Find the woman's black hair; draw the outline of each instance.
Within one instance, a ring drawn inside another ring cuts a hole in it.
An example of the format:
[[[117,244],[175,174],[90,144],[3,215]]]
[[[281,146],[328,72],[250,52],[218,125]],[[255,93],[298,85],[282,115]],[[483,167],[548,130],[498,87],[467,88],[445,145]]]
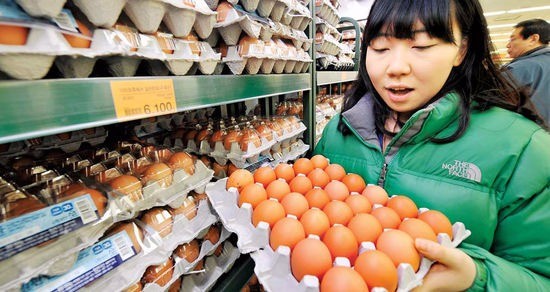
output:
[[[374,106],[375,124],[378,131],[390,135],[396,135],[385,129],[384,125],[392,110],[387,106],[375,89],[367,73],[365,64],[367,48],[372,40],[381,34],[390,35],[400,39],[411,39],[413,35],[413,27],[416,21],[420,21],[430,36],[448,43],[456,43],[453,33],[453,19],[457,23],[464,39],[468,42],[466,54],[461,64],[453,68],[447,80],[441,89],[427,104],[430,104],[451,91],[456,91],[460,96],[460,106],[459,125],[457,129],[452,135],[439,139],[433,138],[432,142],[445,143],[458,139],[465,131],[469,123],[470,113],[473,108],[473,102],[477,103],[475,109],[483,111],[495,106],[517,112],[545,127],[544,121],[536,112],[527,95],[498,70],[491,57],[490,53],[493,49],[483,12],[478,0],[376,0],[371,8],[366,24],[361,47],[361,53],[358,77],[354,83],[351,90],[346,93],[342,113],[354,106],[366,93],[370,93],[374,98]],[[349,134],[350,130],[346,127],[340,117],[338,128],[343,134]]]

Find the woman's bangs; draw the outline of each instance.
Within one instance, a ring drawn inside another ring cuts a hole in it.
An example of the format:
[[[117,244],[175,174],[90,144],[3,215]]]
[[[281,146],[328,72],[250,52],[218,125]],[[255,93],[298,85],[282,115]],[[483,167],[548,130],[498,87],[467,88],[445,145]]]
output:
[[[415,31],[415,22],[420,21],[424,26],[425,31],[432,37],[439,38],[446,42],[454,42],[449,1],[433,0],[407,0],[403,1],[385,0],[376,0],[369,14],[365,35],[367,44],[373,39],[379,36],[389,36],[401,39],[413,39]]]

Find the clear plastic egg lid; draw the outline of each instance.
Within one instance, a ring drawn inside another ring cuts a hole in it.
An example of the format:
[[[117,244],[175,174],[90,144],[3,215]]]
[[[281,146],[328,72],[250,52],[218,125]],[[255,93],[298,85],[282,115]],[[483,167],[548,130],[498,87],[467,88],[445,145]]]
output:
[[[217,13],[210,9],[204,0],[183,0],[185,1],[179,0],[158,0],[171,5],[177,8],[182,9],[190,9],[202,14],[207,15],[214,15]]]

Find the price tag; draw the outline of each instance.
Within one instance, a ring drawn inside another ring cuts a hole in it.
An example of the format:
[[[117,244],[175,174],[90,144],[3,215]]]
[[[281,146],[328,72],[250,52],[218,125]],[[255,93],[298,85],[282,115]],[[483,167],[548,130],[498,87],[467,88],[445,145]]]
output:
[[[119,120],[127,120],[131,118],[139,118],[162,115],[177,112],[177,107],[173,82],[171,79],[157,79],[153,80],[131,80],[111,81],[110,86],[117,117]]]

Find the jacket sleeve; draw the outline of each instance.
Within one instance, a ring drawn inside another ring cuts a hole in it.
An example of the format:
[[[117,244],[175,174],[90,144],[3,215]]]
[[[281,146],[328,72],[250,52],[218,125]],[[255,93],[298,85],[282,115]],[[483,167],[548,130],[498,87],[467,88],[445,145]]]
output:
[[[481,248],[471,245],[464,244],[460,247],[475,260],[477,271],[477,277],[471,290],[506,291],[550,291],[550,142],[550,135],[543,130],[538,130],[532,136],[530,141],[519,158],[512,176],[508,182],[506,190],[500,198],[499,220],[495,234],[493,245],[490,252]]]

